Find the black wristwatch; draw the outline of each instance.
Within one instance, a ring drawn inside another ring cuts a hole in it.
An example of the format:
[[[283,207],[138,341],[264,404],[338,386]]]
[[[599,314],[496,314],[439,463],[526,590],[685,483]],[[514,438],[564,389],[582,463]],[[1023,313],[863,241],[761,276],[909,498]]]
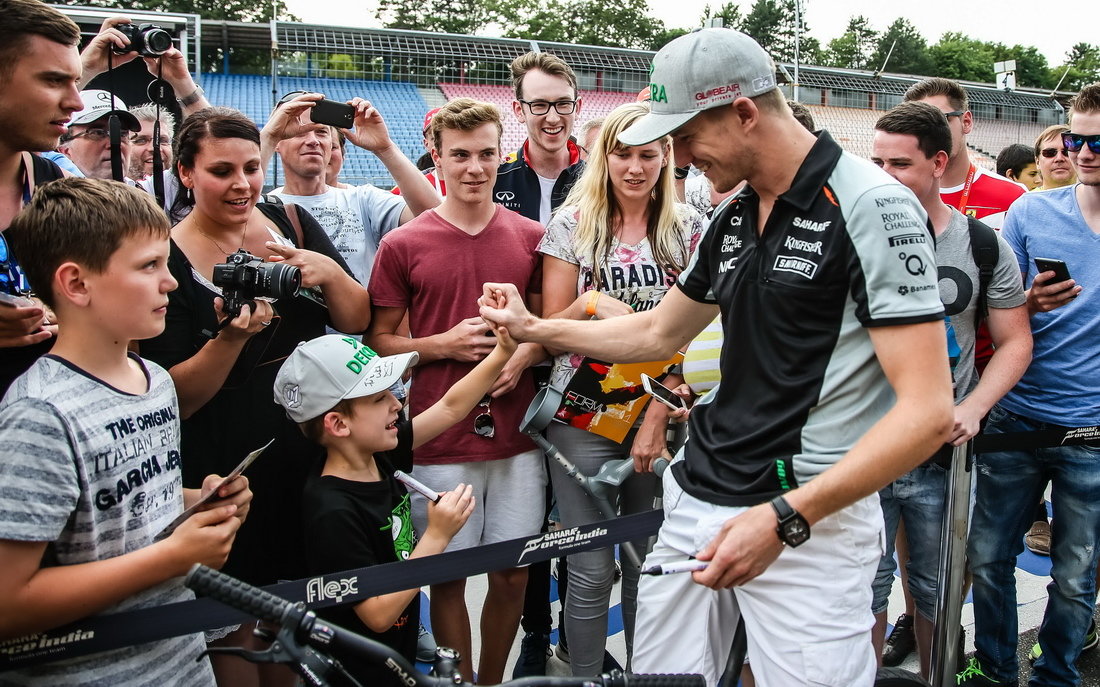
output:
[[[796,547],[806,542],[810,537],[810,528],[805,518],[790,506],[782,496],[776,496],[770,503],[778,518],[777,533],[781,541],[792,547]]]

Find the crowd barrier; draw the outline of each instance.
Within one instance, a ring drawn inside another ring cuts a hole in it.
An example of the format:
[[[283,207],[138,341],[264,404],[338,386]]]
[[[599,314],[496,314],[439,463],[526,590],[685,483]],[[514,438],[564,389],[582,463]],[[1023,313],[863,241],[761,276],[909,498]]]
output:
[[[590,524],[448,553],[276,584],[264,589],[287,600],[304,602],[312,609],[359,601],[380,594],[435,584],[649,537],[657,532],[664,514],[656,510]],[[245,615],[208,598],[92,617],[46,632],[0,641],[0,672],[233,625],[250,620]],[[974,453],[1100,443],[1100,427],[1050,429],[1036,432],[979,435],[974,440]]]
[[[473,548],[277,584],[264,588],[272,594],[294,602],[303,601],[312,609],[359,601],[377,595],[454,580],[644,538],[656,533],[663,519],[662,511],[655,510],[595,523]],[[247,616],[211,599],[202,598],[191,601],[91,617],[50,631],[0,642],[0,671],[15,669],[237,624],[250,620]]]

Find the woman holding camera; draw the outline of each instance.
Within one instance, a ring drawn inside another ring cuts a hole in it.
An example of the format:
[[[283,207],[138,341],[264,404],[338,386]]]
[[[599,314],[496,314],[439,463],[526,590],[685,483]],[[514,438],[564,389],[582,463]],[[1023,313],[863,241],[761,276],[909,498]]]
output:
[[[650,110],[646,103],[632,103],[615,108],[606,118],[581,177],[549,224],[538,250],[543,254],[543,300],[545,316],[583,319],[612,317],[653,308],[674,283],[702,234],[702,218],[689,206],[675,202],[671,141],[668,137],[642,146],[621,146],[616,137]],[[650,403],[645,415],[622,444],[568,425],[552,423],[547,437],[586,474],[594,475],[605,461],[633,456],[636,472],[621,487],[620,510],[625,513],[651,509],[659,486],[652,472],[652,462],[667,453],[666,438],[669,411],[657,403]],[[570,662],[574,676],[598,675],[601,671],[607,626],[607,612],[614,571],[613,550],[605,549],[569,555],[569,579],[564,603]],[[550,470],[563,526],[571,527],[603,519],[593,501],[554,463]],[[639,569],[623,557],[623,622],[629,652],[631,646]],[[581,365],[584,356],[554,350],[556,354],[550,384],[563,391]],[[645,541],[634,544],[641,554]]]
[[[180,287],[170,294],[164,334],[140,344],[142,354],[168,369],[176,384],[182,423],[183,476],[185,485],[195,485],[212,470],[227,475],[250,451],[275,441],[247,471],[256,499],[223,570],[258,586],[303,577],[300,502],[302,487],[317,450],[271,399],[276,370],[298,343],[324,334],[326,325],[351,334],[365,330],[370,320],[370,300],[320,227],[306,211],[258,201],[263,182],[259,130],[243,113],[227,108],[209,108],[196,113],[184,121],[175,141],[176,175],[193,197],[193,210],[173,228],[169,266]],[[250,262],[239,250],[268,262],[261,270],[270,274],[273,262],[299,269],[302,289],[315,287],[328,307],[302,295],[286,295],[270,300],[253,297],[271,295],[271,287],[258,286],[252,268],[228,267],[231,261]],[[213,661],[221,684],[259,684],[259,674],[253,665],[231,658]],[[237,316],[227,317],[221,289],[215,285],[215,265],[223,265],[217,280],[229,295],[235,292],[246,301]],[[225,643],[238,646],[251,644],[251,627],[245,626]]]

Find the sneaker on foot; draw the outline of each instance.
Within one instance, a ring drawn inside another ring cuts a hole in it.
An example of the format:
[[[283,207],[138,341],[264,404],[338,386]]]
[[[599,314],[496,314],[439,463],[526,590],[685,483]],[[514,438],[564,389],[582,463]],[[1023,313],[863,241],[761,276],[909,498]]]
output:
[[[1034,664],[1042,654],[1042,650],[1039,644],[1036,641],[1031,648],[1028,655],[1028,659],[1029,663]]]
[[[1049,523],[1044,520],[1035,521],[1028,532],[1025,536],[1025,546],[1033,553],[1043,556],[1050,556],[1051,530]]]
[[[969,663],[965,669],[956,675],[956,683],[958,687],[1018,687],[1018,680],[1004,681],[995,680],[987,676],[983,671],[980,663],[976,657],[970,659]]]
[[[551,655],[549,635],[539,633],[527,632],[521,641],[520,653],[512,675],[513,679],[530,676],[541,676],[546,674],[546,666],[547,658]]]
[[[913,626],[913,617],[903,613],[895,623],[892,631],[886,640],[882,661],[883,665],[887,667],[895,667],[901,664],[915,648],[915,638]]]
[[[436,658],[435,652],[437,646],[432,633],[427,630],[422,623],[419,624],[418,636],[415,660],[422,663],[433,663]]]
[[[1087,651],[1096,648],[1098,644],[1098,637],[1095,619],[1091,619],[1088,630],[1087,630],[1083,646],[1081,651]]]
[[[568,649],[567,638],[560,626],[559,629],[559,641],[555,650],[555,654],[559,660],[565,663],[570,663],[570,658]]]
[[[1089,621],[1090,622],[1082,648],[1082,652],[1096,648],[1098,644],[1098,637],[1095,619]],[[1035,642],[1029,652],[1028,661],[1033,664],[1042,654],[1042,650],[1039,644]]]

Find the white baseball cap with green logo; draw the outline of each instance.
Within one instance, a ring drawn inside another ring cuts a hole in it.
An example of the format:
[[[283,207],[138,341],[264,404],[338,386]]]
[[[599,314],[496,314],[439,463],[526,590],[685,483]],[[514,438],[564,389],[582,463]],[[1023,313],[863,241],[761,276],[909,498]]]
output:
[[[669,134],[685,124],[701,111],[731,103],[739,97],[753,97],[777,89],[774,61],[753,38],[736,30],[723,28],[709,28],[695,30],[668,43],[654,57],[651,68],[650,112],[619,135],[619,141],[625,145],[643,145]]]
[[[412,352],[382,357],[353,337],[331,334],[300,343],[279,369],[274,384],[275,402],[282,406],[293,421],[301,423],[324,414],[342,400],[365,396],[386,390],[399,381],[407,369],[418,362],[418,353]]]

